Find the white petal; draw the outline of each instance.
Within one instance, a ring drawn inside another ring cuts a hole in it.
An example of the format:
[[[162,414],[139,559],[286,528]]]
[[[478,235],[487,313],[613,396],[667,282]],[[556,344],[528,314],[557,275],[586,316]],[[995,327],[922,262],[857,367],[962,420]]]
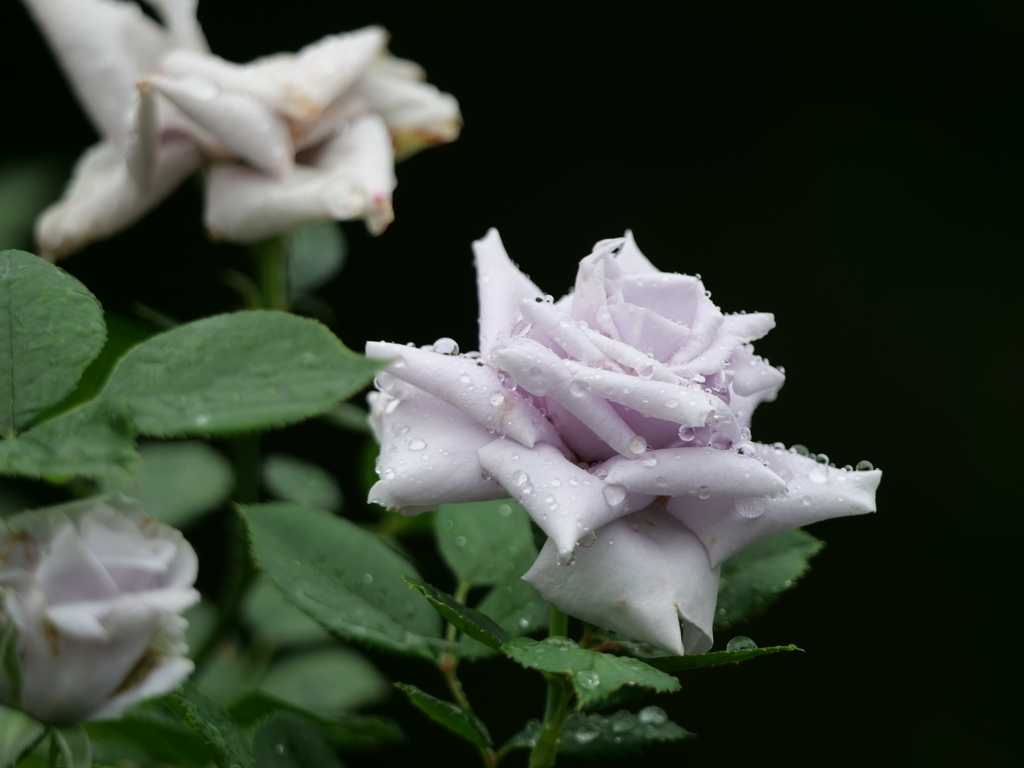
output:
[[[290,172],[294,163],[294,147],[287,123],[256,97],[245,93],[223,90],[211,79],[195,76],[178,78],[161,75],[151,75],[147,82],[200,126],[238,156],[256,167],[276,176],[283,176]]]
[[[137,703],[169,693],[181,684],[195,669],[194,663],[189,659],[178,656],[162,657],[139,684],[110,698],[89,716],[89,721],[98,721],[121,718],[127,708]]]
[[[122,146],[129,130],[133,102],[136,97],[135,84],[142,77],[152,71],[171,44],[170,36],[135,4],[113,0],[26,0],[27,7],[43,31],[85,110],[102,137]]]
[[[74,525],[69,524],[62,528],[50,544],[50,550],[36,571],[36,579],[50,606],[58,606],[81,602],[116,598],[119,593],[117,586],[101,562],[85,544]]]
[[[668,504],[668,511],[693,531],[705,545],[713,564],[719,564],[741,551],[765,539],[791,529],[834,517],[862,514],[875,511],[875,492],[881,478],[880,470],[860,472],[826,467],[809,458],[780,449],[758,445],[759,456],[769,461],[769,468],[788,482],[789,497],[781,499],[747,499],[675,497]]]
[[[510,334],[521,319],[519,299],[532,298],[543,295],[540,289],[512,263],[506,252],[497,229],[490,228],[483,238],[472,243],[477,279],[479,310],[479,350],[485,358],[489,357],[501,334]]]
[[[451,94],[442,92],[434,86],[395,72],[393,67],[385,64],[370,67],[360,80],[359,89],[374,111],[382,115],[390,128],[395,145],[397,159],[401,160],[424,148],[451,142],[458,137],[462,123],[458,102]]]
[[[686,324],[691,328],[691,334],[674,354],[668,362],[673,371],[684,378],[693,378],[689,367],[684,367],[678,370],[674,366],[685,366],[700,354],[714,341],[719,330],[724,322],[724,318],[720,310],[710,300],[702,296],[696,306],[692,321]]]
[[[554,305],[542,300],[538,302],[538,297],[520,298],[520,310],[524,319],[540,328],[569,355],[589,366],[614,370],[621,370],[617,364],[604,355],[601,351],[576,324],[572,318],[556,309]]]
[[[210,49],[197,19],[197,10],[198,0],[145,0],[148,4],[154,7],[171,33],[175,46],[201,52],[206,52]]]
[[[670,421],[682,425],[700,427],[706,424],[710,413],[714,411],[724,414],[728,409],[721,400],[697,388],[632,376],[627,374],[588,368],[571,361],[562,364],[578,382],[586,386],[593,395],[624,405],[643,414]]]
[[[712,319],[712,324],[705,327],[709,330],[714,326],[714,331],[710,335],[707,343],[693,360],[681,360],[678,352],[669,364],[675,374],[689,379],[695,374],[713,374],[723,369],[735,350],[743,344],[761,338],[775,326],[774,316],[769,313],[727,314],[717,325]]]
[[[786,483],[757,459],[726,450],[692,447],[680,447],[648,451],[639,462],[617,457],[604,463],[601,468],[607,471],[606,482],[622,485],[632,491],[664,496],[697,495],[740,497],[779,497],[786,492]]]
[[[643,452],[643,446],[636,450],[636,435],[615,411],[605,398],[587,390],[585,385],[577,382],[564,362],[549,349],[531,339],[513,338],[494,350],[492,357],[500,369],[508,371],[524,390],[538,396],[547,396],[559,403],[620,454],[633,458]]]
[[[485,478],[477,456],[477,450],[495,439],[486,429],[447,403],[422,392],[387,404],[381,421],[382,446],[378,465],[381,479],[371,488],[368,501],[399,511],[415,513],[440,504],[486,500],[508,497],[505,492],[495,481]]]
[[[133,179],[123,158],[110,143],[101,143],[88,150],[79,161],[63,197],[44,212],[36,222],[36,238],[42,256],[51,260],[65,257],[94,241],[108,237],[128,227],[169,195],[184,179],[199,167],[200,157],[194,145],[188,141],[180,140],[161,144],[159,149],[156,171],[147,189],[141,191]]]
[[[609,303],[606,311],[617,332],[615,337],[660,361],[666,361],[672,358],[674,352],[682,346],[692,335],[689,328],[664,317],[650,309],[627,302]],[[602,326],[607,325],[602,321],[603,315],[598,319]]]
[[[642,370],[649,369],[653,380],[677,384],[681,381],[664,364],[622,341],[613,339],[590,328],[584,328],[583,332],[592,343],[604,354],[624,366],[627,373],[635,374]]]
[[[747,397],[766,390],[778,391],[784,383],[785,377],[783,373],[770,365],[762,358],[754,354],[751,345],[741,345],[733,353],[729,362],[730,367],[734,369],[736,374],[731,384],[731,391],[742,396]]]
[[[660,274],[659,270],[644,256],[636,245],[632,230],[627,229],[618,251],[609,262],[609,276],[613,279],[617,279],[627,275],[638,274]]]
[[[436,353],[432,351],[383,342],[367,342],[366,356],[379,359],[401,358],[387,369],[390,374],[407,382],[455,407],[484,426],[531,447],[537,440],[560,445],[560,439],[554,429],[529,401],[505,388],[493,368],[475,359]]]
[[[718,569],[711,567],[706,553],[697,538],[681,524],[654,506],[616,520],[599,530],[596,543],[588,549],[577,550],[575,560],[569,568],[556,565],[554,546],[548,541],[530,571],[523,577],[545,600],[564,612],[591,623],[680,654],[706,652],[712,646],[712,630],[719,576]]]
[[[391,194],[395,185],[391,143],[382,120],[375,115],[364,115],[351,123],[348,130],[322,146],[311,160],[313,165],[297,165],[285,179],[275,179],[243,166],[221,163],[214,166],[210,173],[205,215],[206,223],[212,238],[246,243],[256,242],[281,234],[303,225],[332,218],[342,220],[363,218],[372,233],[380,233],[392,219]]]
[[[554,541],[561,562],[568,563],[578,540],[587,539],[592,531],[621,516],[647,505],[652,500],[652,496],[630,493],[622,488],[608,485],[564,458],[558,448],[542,443],[537,444],[531,449],[506,439],[493,441],[479,450],[480,463],[529,513],[538,526]]]

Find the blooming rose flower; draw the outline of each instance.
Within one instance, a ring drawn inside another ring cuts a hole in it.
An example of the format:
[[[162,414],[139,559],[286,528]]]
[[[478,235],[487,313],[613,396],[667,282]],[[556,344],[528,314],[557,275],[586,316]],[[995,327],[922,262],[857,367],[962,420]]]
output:
[[[475,244],[480,310],[479,351],[460,355],[454,341],[445,338],[426,348],[369,342],[367,355],[395,361],[377,379],[378,392],[371,394],[371,423],[382,447],[370,500],[411,515],[439,504],[514,497],[550,538],[525,578],[549,603],[577,617],[681,653],[710,649],[720,563],[745,548],[785,530],[828,518],[874,511],[874,494],[881,472],[836,469],[789,450],[750,442],[750,419],[757,404],[774,398],[785,380],[782,372],[754,353],[751,343],[775,326],[771,314],[722,314],[698,276],[661,273],[640,253],[632,237],[601,241],[580,265],[574,291],[554,302],[509,261],[496,231],[492,230]]]
[[[0,637],[13,632],[21,685],[0,665],[0,703],[22,708],[41,721],[57,724],[119,717],[127,706],[172,690],[193,671],[193,663],[184,657],[186,620],[179,614],[200,599],[194,587],[198,564],[196,554],[180,533],[146,516],[137,503],[118,495],[27,513],[0,524]]]
[[[135,3],[122,0],[24,0],[54,50],[102,140],[80,159],[64,197],[39,218],[36,235],[44,257],[60,258],[130,225],[170,194],[205,158],[211,162],[204,220],[212,238],[252,243],[321,219],[363,219],[372,233],[380,234],[393,218],[394,162],[425,147],[455,140],[462,122],[456,100],[424,82],[425,73],[418,65],[386,54],[387,34],[379,26],[326,37],[294,54],[277,54],[240,66],[211,54],[195,16],[197,0],[151,0],[165,25],[148,18]]]

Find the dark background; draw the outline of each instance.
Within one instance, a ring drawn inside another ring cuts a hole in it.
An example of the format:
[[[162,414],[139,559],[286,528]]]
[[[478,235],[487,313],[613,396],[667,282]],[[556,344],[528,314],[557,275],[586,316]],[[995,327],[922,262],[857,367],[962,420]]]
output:
[[[868,458],[885,471],[876,515],[828,522],[811,529],[829,545],[803,582],[741,631],[763,645],[794,642],[808,651],[684,675],[681,695],[656,701],[699,739],[647,753],[649,765],[984,764],[1007,763],[1020,734],[1020,501],[1010,494],[1021,452],[1019,306],[1024,120],[1024,6],[1016,2],[904,3],[735,3],[618,4],[613,14],[514,4],[205,2],[199,14],[214,51],[235,62],[299,47],[328,33],[380,22],[392,32],[392,52],[424,64],[432,82],[460,99],[466,127],[457,144],[423,153],[398,167],[395,222],[383,236],[371,239],[360,224],[346,224],[351,256],[340,278],[322,292],[337,312],[336,333],[355,349],[371,338],[422,344],[444,335],[475,348],[476,314],[470,243],[496,225],[511,255],[540,286],[557,296],[572,284],[577,263],[595,241],[633,229],[641,249],[663,270],[700,272],[723,310],[774,311],[779,326],[756,349],[787,369],[788,381],[777,402],[762,406],[754,425],[755,439],[805,444],[841,465]],[[235,299],[217,280],[218,270],[247,263],[240,249],[206,242],[201,227],[201,190],[191,183],[134,228],[63,263],[112,310],[127,312],[136,300],[184,321],[225,310]],[[22,156],[53,156],[68,165],[95,136],[21,5],[5,0],[0,9],[0,162]],[[541,710],[541,684],[500,661],[465,672],[467,691],[498,739]],[[372,757],[345,758],[350,765],[475,764],[473,753],[395,700],[383,710],[402,717],[413,745]],[[344,478],[354,517],[362,515],[350,459],[355,444],[313,424],[271,437],[269,443],[307,455]],[[375,656],[392,674],[443,695],[440,678],[409,664]]]

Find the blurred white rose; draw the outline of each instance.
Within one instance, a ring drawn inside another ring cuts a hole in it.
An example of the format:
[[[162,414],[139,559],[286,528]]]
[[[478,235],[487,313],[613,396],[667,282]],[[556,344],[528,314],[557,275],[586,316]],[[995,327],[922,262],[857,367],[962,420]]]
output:
[[[146,516],[136,502],[117,495],[30,512],[0,523],[0,635],[6,640],[7,656],[0,668],[0,703],[20,708],[43,722],[59,724],[119,717],[125,708],[140,701],[169,692],[193,671],[193,663],[185,657],[184,631],[188,623],[180,614],[200,599],[194,587],[198,565],[196,554],[180,533]]]
[[[81,157],[64,197],[40,216],[35,233],[43,256],[55,260],[127,227],[163,200],[206,159],[211,163],[204,220],[212,238],[252,243],[322,219],[363,219],[372,233],[380,234],[393,218],[394,162],[421,149],[456,139],[462,123],[457,101],[424,81],[425,73],[418,65],[387,55],[387,33],[378,26],[324,38],[293,54],[276,54],[240,66],[211,54],[195,16],[197,0],[150,0],[164,26],[144,14],[136,3],[122,0],[24,0],[49,42],[102,140]]]

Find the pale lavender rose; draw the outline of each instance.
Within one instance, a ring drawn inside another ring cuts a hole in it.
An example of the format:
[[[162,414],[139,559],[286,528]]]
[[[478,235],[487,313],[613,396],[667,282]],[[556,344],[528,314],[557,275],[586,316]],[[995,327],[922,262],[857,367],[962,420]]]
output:
[[[118,495],[27,513],[0,523],[0,629],[5,658],[0,670],[0,703],[22,709],[43,722],[60,724],[116,718],[130,705],[169,692],[193,671],[183,635],[188,623],[180,614],[200,599],[194,587],[198,565],[196,554],[180,533],[146,516],[136,502]]]
[[[42,255],[55,260],[126,228],[165,198],[206,160],[210,163],[204,220],[212,238],[249,243],[279,235],[299,226],[326,219],[362,219],[373,234],[381,233],[393,218],[394,163],[420,149],[456,139],[462,122],[456,99],[427,83],[419,65],[388,55],[386,31],[378,26],[326,37],[293,54],[275,54],[240,66],[211,54],[196,17],[197,0],[152,0],[163,26],[144,14],[136,3],[124,0],[23,0],[47,38],[102,140],[81,157],[64,197],[42,214],[35,229]]]
[[[580,265],[574,291],[554,302],[510,262],[495,230],[475,244],[480,309],[479,351],[462,355],[449,338],[423,348],[384,343],[367,344],[368,356],[395,360],[377,379],[378,392],[371,394],[371,423],[382,447],[370,500],[411,515],[439,504],[514,497],[550,538],[526,578],[550,604],[580,618],[683,654],[710,649],[720,563],[741,550],[775,534],[826,518],[871,512],[881,472],[835,469],[783,448],[750,442],[750,421],[757,404],[774,399],[785,376],[754,353],[751,343],[775,326],[770,313],[722,314],[698,277],[660,272],[642,255],[631,236],[599,242]]]

